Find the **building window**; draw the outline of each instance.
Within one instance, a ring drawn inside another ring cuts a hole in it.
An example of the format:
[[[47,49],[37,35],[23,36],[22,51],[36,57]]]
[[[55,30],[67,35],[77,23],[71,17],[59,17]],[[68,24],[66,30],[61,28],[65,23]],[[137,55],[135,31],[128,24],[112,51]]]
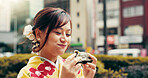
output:
[[[111,2],[116,1],[118,0],[106,0],[106,2]]]
[[[119,17],[119,10],[117,9],[113,9],[115,10],[108,10],[107,13],[107,19],[119,18],[117,17]]]
[[[104,13],[100,12],[98,14],[98,20],[103,20],[103,14]]]
[[[110,28],[106,31],[108,31],[108,35],[117,35],[118,33],[117,28]]]
[[[99,35],[102,36],[104,35],[103,29],[99,29]]]
[[[111,2],[116,1],[118,0],[106,0],[106,2]],[[103,3],[103,0],[98,0],[98,3]]]
[[[120,17],[119,16],[119,10],[118,9],[114,9],[112,10],[108,10],[107,13],[107,19],[112,19]],[[98,14],[98,18],[99,20],[103,20],[103,12],[99,12]]]
[[[104,1],[102,0],[98,0],[98,3],[102,3]]]
[[[77,12],[77,16],[79,17],[79,12]]]
[[[123,9],[123,15],[125,18],[129,17],[142,16],[144,13],[143,9],[144,11],[144,9],[142,5],[138,6],[134,6],[126,8]]]
[[[79,26],[81,25],[77,24],[77,28],[81,27]]]
[[[77,41],[78,42],[80,42],[80,38],[78,36]]]
[[[77,0],[77,3],[79,3],[79,0]]]
[[[122,0],[123,2],[130,1],[134,1],[132,0]]]

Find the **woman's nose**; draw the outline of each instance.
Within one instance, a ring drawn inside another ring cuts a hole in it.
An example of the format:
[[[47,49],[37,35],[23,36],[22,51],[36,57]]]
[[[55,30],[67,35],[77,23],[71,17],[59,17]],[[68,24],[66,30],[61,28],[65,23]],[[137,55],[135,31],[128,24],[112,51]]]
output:
[[[61,42],[65,42],[65,38],[61,38]]]
[[[67,40],[66,34],[63,34],[60,39],[62,43],[63,42],[66,42]]]

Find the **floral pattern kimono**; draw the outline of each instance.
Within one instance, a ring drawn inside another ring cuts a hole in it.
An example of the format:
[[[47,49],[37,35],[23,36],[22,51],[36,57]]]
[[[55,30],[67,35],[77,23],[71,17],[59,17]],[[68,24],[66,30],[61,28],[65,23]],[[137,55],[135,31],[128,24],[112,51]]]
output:
[[[38,56],[34,56],[30,58],[28,63],[25,67],[21,69],[17,77],[18,78],[60,78],[61,70],[62,65],[64,61],[59,55],[56,62],[56,64],[49,60],[43,57]],[[78,73],[77,78],[84,78],[82,71],[82,69],[80,69],[80,71]]]

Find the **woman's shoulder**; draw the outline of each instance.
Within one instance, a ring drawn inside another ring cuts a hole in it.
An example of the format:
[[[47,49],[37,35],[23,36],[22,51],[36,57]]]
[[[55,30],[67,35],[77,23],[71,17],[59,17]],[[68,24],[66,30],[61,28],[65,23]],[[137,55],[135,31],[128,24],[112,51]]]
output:
[[[28,69],[32,67],[35,68],[40,64],[43,63],[43,62],[39,56],[34,56],[30,58],[26,66],[23,67],[20,71],[22,70],[23,72],[25,70],[26,71],[30,70]]]
[[[31,76],[30,75],[30,72],[33,71],[35,71],[39,64],[43,63],[44,62],[40,60],[42,59],[38,56],[34,56],[30,58],[26,66],[25,66],[20,70],[17,78],[19,78],[24,77],[22,78],[27,77]]]
[[[24,78],[25,76],[25,78],[29,77],[27,74],[28,70],[26,68],[28,67],[24,66],[19,72],[17,78]]]

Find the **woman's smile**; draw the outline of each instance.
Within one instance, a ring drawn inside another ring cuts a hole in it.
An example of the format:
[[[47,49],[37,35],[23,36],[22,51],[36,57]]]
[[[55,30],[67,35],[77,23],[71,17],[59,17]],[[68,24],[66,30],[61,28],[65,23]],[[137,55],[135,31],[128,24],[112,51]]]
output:
[[[64,48],[68,45],[63,44],[58,44],[58,46],[62,47],[60,48]]]

